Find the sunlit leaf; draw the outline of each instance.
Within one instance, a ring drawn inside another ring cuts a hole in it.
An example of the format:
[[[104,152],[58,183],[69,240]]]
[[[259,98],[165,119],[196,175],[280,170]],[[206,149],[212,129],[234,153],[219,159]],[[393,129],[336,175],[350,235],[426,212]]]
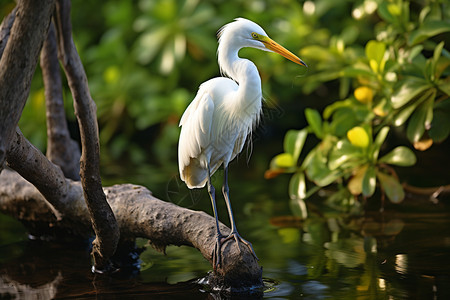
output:
[[[276,166],[282,168],[286,168],[291,167],[294,165],[294,161],[292,155],[289,153],[283,153],[279,154],[274,157],[274,161]]]
[[[404,199],[405,195],[403,188],[399,182],[396,178],[390,175],[384,173],[380,171],[379,170],[376,174],[379,181],[384,192],[390,201],[394,203],[399,203]]]
[[[413,143],[413,145],[415,149],[420,151],[424,151],[430,148],[433,144],[433,140],[430,138],[424,138],[418,141]]]
[[[447,81],[444,81],[440,82],[438,86],[440,90],[446,94],[448,95],[446,96],[450,96],[450,83]]]
[[[364,175],[362,182],[362,194],[367,197],[368,197],[372,196],[375,191],[376,185],[376,171],[375,166],[371,165],[370,165]]]
[[[414,112],[410,119],[408,124],[406,133],[408,138],[411,142],[417,142],[422,136],[425,131],[425,124],[427,117],[428,112],[432,107],[435,98],[429,98],[427,101],[418,106],[418,107]]]
[[[367,170],[368,166],[367,164],[360,167],[355,170],[347,185],[348,190],[354,195],[359,195],[362,193],[363,187],[363,180]]]
[[[346,140],[340,140],[332,150],[329,157],[328,162],[328,166],[330,170],[334,170],[338,168],[343,164],[349,160],[354,159],[359,159],[362,155],[360,149],[352,144]]]
[[[319,186],[326,186],[332,183],[337,179],[342,176],[341,171],[337,170],[330,170],[326,164],[327,160],[320,151],[314,151],[310,157],[308,165],[306,167],[306,173],[309,179]]]
[[[386,98],[383,98],[372,110],[374,114],[380,117],[384,117],[387,116],[391,109],[390,102],[387,101]]]
[[[307,121],[315,135],[319,138],[323,137],[322,126],[322,120],[320,115],[318,111],[313,109],[307,108],[305,110],[305,116]]]
[[[362,86],[355,89],[354,94],[355,98],[360,102],[365,104],[370,103],[371,103],[373,99],[374,93],[372,89],[366,86]]]
[[[347,132],[347,137],[351,144],[357,147],[363,148],[367,148],[369,144],[370,140],[368,135],[365,129],[359,126],[353,128]]]
[[[432,63],[432,71],[431,75],[434,77],[430,79],[433,81],[435,80],[434,76],[435,76],[437,64],[442,52],[442,50],[444,46],[444,41],[442,41],[436,46],[433,54]]]
[[[399,146],[394,149],[382,157],[379,161],[381,163],[385,163],[400,166],[411,166],[415,164],[416,162],[416,157],[412,150],[404,146]]]
[[[378,157],[380,149],[386,138],[388,133],[389,133],[390,129],[387,125],[380,130],[375,139],[373,145],[373,153],[372,158],[375,162]]]
[[[401,87],[395,91],[391,98],[392,106],[396,109],[401,107],[407,103],[422,92],[429,88],[430,88],[430,84],[422,79],[416,78],[412,79],[405,80],[401,83]]]
[[[291,178],[289,184],[289,194],[291,199],[304,199],[306,195],[306,187],[305,176],[303,172],[296,172]]]
[[[450,31],[450,22],[446,20],[447,21],[435,20],[428,20],[422,24],[419,28],[411,33],[408,39],[408,44],[411,45],[417,44],[422,42],[429,38],[442,33]]]
[[[383,71],[385,60],[384,62],[384,57],[386,49],[386,47],[385,43],[373,40],[371,40],[366,44],[365,51],[366,55],[369,60],[371,67],[374,72],[379,72]]]
[[[308,217],[308,213],[306,204],[303,198],[294,198],[290,200],[289,205],[290,208],[292,213],[297,217],[304,220],[305,219]]]
[[[286,134],[284,140],[284,152],[292,154],[293,164],[297,164],[298,159],[301,152],[303,148],[308,132],[307,128],[300,130],[289,130]]]
[[[329,119],[334,112],[338,109],[341,108],[346,107],[348,108],[353,106],[355,104],[349,99],[348,99],[341,101],[337,101],[329,105],[324,109],[323,116],[324,119]]]

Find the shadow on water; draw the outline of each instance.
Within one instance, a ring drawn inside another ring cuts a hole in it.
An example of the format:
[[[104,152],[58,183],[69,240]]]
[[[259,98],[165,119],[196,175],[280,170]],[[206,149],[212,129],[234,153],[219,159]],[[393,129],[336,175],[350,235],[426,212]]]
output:
[[[231,195],[239,232],[252,243],[263,267],[263,273],[266,289],[249,297],[231,297],[235,299],[299,299],[322,299],[326,298],[343,299],[450,299],[450,200],[448,195],[432,203],[427,197],[409,197],[400,205],[387,205],[383,213],[378,211],[380,199],[370,199],[369,208],[364,214],[353,216],[334,212],[321,206],[320,198],[307,200],[309,215],[306,220],[292,216],[286,191],[289,177],[280,177],[268,182],[259,178],[263,171],[258,165],[231,172]],[[134,276],[127,277],[123,274],[111,277],[97,276],[91,273],[88,243],[63,244],[52,241],[29,240],[22,226],[8,217],[0,215],[0,299],[74,299],[85,298],[108,299],[229,299],[229,295],[213,293],[198,282],[210,271],[210,266],[196,250],[188,247],[168,247],[166,256],[148,247],[141,253],[140,271]],[[156,195],[193,209],[211,211],[206,191],[195,192],[186,197],[187,190],[174,179],[165,185],[166,190],[157,191]],[[226,222],[227,217],[225,205],[221,200],[218,206],[220,219]],[[138,246],[146,246],[147,241],[138,239]],[[215,181],[220,184],[221,180],[219,173]]]

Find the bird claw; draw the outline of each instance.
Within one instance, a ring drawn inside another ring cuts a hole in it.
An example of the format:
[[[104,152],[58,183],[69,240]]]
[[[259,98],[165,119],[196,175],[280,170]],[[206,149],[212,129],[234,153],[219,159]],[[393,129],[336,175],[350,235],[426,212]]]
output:
[[[232,232],[225,238],[223,242],[225,242],[230,239],[234,238],[235,242],[236,241],[238,248],[239,251],[241,252],[239,245],[240,242],[246,245],[250,250],[253,256],[256,260],[259,260],[255,252],[251,243],[241,237],[237,231],[233,231],[235,232]]]
[[[221,253],[222,239],[224,239],[224,236],[222,235],[217,235],[217,237],[215,245],[212,256],[213,262],[213,266],[214,270],[217,270],[221,263]]]
[[[217,269],[221,264],[221,248],[223,244],[224,243],[231,239],[234,239],[237,245],[239,252],[241,252],[241,250],[238,243],[242,243],[246,245],[250,250],[253,256],[256,260],[259,260],[253,248],[251,243],[241,237],[237,231],[231,233],[226,237],[219,235],[217,236],[217,240],[214,248],[213,255],[213,266],[214,270],[218,270]]]

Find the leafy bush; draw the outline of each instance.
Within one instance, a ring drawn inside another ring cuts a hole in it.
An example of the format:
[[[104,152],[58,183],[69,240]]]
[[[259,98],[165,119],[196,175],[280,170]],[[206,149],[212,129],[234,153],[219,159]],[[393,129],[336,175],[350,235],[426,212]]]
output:
[[[322,187],[337,183],[339,187],[339,195],[330,197],[330,203],[338,207],[345,203],[355,203],[357,196],[371,197],[374,193],[378,182],[382,192],[390,201],[397,203],[403,200],[404,192],[395,171],[391,166],[413,166],[417,160],[411,148],[399,145],[380,158],[380,148],[389,146],[383,145],[389,132],[398,127],[416,150],[423,150],[448,138],[450,131],[450,80],[448,68],[450,64],[450,53],[446,50],[439,34],[450,32],[449,16],[444,4],[437,1],[426,2],[422,7],[404,0],[388,1],[375,1],[367,0],[358,3],[352,12],[355,19],[366,17],[374,20],[372,36],[363,49],[357,44],[347,44],[349,27],[343,28],[341,34],[333,37],[328,46],[312,45],[303,48],[301,52],[303,59],[315,67],[314,73],[304,78],[305,92],[311,92],[330,80],[340,80],[339,94],[342,100],[335,101],[326,107],[321,115],[317,110],[305,109],[305,115],[308,126],[301,130],[290,130],[285,136],[283,153],[274,157],[266,174],[267,179],[282,173],[294,173],[290,183],[289,192],[292,199],[303,200]],[[303,159],[299,160],[307,135],[314,135],[320,141]],[[316,186],[307,193],[306,180],[312,181]]]

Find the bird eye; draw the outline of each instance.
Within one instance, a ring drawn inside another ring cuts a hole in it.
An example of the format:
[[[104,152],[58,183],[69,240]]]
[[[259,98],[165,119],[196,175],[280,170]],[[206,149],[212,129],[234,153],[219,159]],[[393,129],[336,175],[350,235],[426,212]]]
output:
[[[258,38],[258,34],[254,32],[251,33],[253,34],[251,34],[253,38],[256,38],[254,39]]]

